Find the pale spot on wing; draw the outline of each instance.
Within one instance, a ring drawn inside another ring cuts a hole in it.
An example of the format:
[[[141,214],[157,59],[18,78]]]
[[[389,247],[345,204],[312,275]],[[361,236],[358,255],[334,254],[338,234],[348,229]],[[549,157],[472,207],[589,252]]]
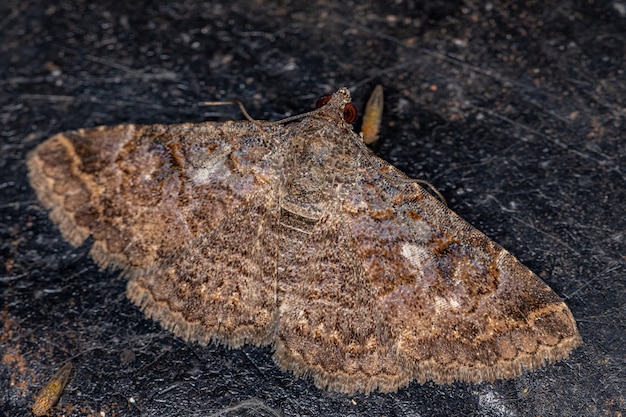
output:
[[[506,259],[509,254],[506,250],[502,249],[500,249],[500,251],[498,254],[496,261],[496,265],[501,268],[504,263]]]
[[[192,168],[189,169],[189,177],[194,184],[203,185],[214,183],[218,180],[226,178],[232,174],[232,170],[227,165],[227,159],[232,150],[231,146],[224,146],[216,152],[206,156],[199,157],[197,161],[193,161]]]
[[[456,310],[462,305],[457,298],[453,295],[447,298],[443,297],[435,296],[434,299],[435,299],[434,303],[437,313],[444,313],[451,310]]]
[[[435,233],[432,226],[427,222],[425,221],[418,221],[416,222],[412,222],[412,226],[414,230],[415,235],[418,236],[423,237],[427,237],[431,236]]]
[[[230,170],[226,167],[222,158],[218,159],[213,159],[208,161],[201,167],[191,170],[189,176],[193,183],[197,185],[204,185],[217,182],[215,181],[217,180],[225,178],[231,174]]]
[[[410,262],[412,266],[419,270],[423,266],[423,261],[429,257],[428,252],[422,247],[409,243],[404,243],[402,246],[402,255]]]

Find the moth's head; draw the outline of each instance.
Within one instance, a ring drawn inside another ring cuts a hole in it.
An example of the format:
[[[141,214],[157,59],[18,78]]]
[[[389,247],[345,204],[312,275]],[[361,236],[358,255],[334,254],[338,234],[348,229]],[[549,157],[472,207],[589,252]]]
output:
[[[347,88],[340,88],[338,91],[331,95],[326,95],[319,98],[316,104],[316,108],[319,109],[315,114],[338,121],[342,121],[350,124],[354,123],[357,117],[357,111],[355,106],[351,102],[351,95]]]

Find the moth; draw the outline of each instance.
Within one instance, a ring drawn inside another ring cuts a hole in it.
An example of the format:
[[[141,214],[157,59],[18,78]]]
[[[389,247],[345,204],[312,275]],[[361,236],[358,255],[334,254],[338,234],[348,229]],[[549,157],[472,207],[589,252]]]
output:
[[[343,87],[320,102],[318,110],[282,122],[238,121],[173,124],[102,126],[57,134],[36,147],[27,160],[31,185],[63,235],[74,247],[90,241],[90,254],[99,266],[120,268],[128,279],[127,296],[147,315],[184,340],[207,344],[213,342],[236,348],[246,344],[273,346],[275,362],[284,370],[312,378],[316,386],[343,392],[395,391],[412,381],[446,383],[457,381],[479,382],[512,377],[566,357],[582,341],[570,310],[550,288],[508,252],[475,229],[399,170],[373,154],[351,127],[355,115],[349,91]]]

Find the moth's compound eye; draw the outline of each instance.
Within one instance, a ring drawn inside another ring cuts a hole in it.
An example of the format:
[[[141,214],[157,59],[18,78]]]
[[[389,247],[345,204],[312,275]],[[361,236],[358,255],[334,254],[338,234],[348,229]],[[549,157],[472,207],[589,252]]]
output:
[[[344,112],[343,116],[345,121],[346,122],[350,124],[354,123],[356,121],[358,113],[356,107],[351,103],[347,103],[345,107],[344,108]]]
[[[329,102],[332,96],[330,95],[324,95],[319,98],[316,103],[316,108],[318,109],[320,108]]]
[[[351,103],[347,103],[344,109],[343,117],[346,122],[351,124],[355,122],[358,114],[356,107]],[[316,105],[317,110],[327,104],[330,100],[332,96],[330,95],[324,95],[317,100]]]

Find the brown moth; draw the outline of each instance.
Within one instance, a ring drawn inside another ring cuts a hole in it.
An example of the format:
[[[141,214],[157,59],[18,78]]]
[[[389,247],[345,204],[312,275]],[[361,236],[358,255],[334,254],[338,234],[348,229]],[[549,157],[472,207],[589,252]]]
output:
[[[344,392],[394,391],[412,381],[447,383],[457,380],[475,382],[514,377],[522,372],[564,358],[582,342],[571,312],[556,294],[513,256],[455,214],[407,176],[371,152],[345,119],[355,119],[348,89],[343,88],[321,102],[321,108],[289,122],[237,121],[176,124],[103,126],[57,134],[38,146],[28,157],[30,183],[66,239],[76,247],[92,236],[91,256],[99,266],[121,268],[129,279],[126,295],[148,315],[181,338],[205,344],[216,342],[235,348],[244,344],[273,345],[276,364],[301,376],[311,376],[317,386]]]

